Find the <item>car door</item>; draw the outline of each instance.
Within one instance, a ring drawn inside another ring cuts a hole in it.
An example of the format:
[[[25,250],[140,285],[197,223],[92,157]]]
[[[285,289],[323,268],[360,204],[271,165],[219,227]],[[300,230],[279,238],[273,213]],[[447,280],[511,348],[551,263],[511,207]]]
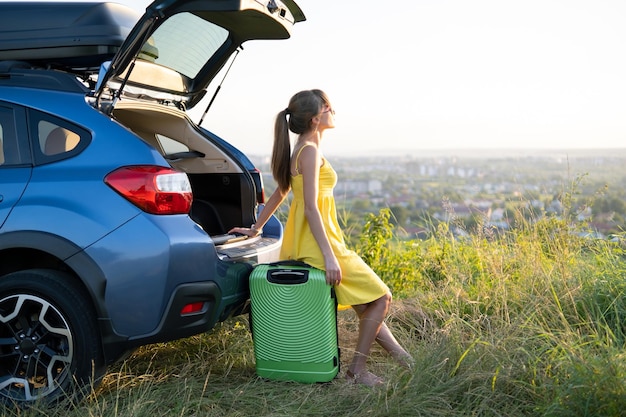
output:
[[[26,133],[25,113],[24,109],[5,104],[0,102],[0,229],[3,226],[12,209],[19,200],[29,180],[32,169],[30,162],[30,154],[28,150],[28,139]]]

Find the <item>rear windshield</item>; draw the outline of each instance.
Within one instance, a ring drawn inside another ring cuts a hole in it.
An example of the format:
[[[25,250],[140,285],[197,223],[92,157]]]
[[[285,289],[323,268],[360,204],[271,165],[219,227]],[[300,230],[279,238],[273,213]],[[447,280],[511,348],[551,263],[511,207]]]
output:
[[[189,13],[183,12],[168,18],[155,32],[142,49],[140,57],[176,71],[190,78],[195,78],[201,69],[215,52],[223,45],[229,33],[223,28]],[[181,53],[181,48],[185,48],[185,54]]]

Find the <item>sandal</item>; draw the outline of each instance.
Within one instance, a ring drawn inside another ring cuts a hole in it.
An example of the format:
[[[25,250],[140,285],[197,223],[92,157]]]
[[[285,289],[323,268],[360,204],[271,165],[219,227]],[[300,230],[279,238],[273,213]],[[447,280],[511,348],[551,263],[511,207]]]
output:
[[[345,376],[346,380],[351,383],[365,385],[365,386],[374,387],[379,386],[384,384],[383,378],[379,377],[372,373],[368,371],[361,373],[355,374],[348,369]]]

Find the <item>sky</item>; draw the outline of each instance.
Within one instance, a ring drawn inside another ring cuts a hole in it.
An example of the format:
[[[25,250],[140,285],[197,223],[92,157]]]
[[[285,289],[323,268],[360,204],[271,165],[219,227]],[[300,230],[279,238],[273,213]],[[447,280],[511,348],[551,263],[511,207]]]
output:
[[[324,134],[324,153],[344,156],[396,152],[419,155],[420,150],[499,149],[563,149],[626,148],[626,0],[340,0],[334,1],[296,0],[308,19],[293,28],[292,38],[286,40],[246,42],[202,125],[249,154],[267,154],[271,153],[274,118],[277,112],[286,107],[291,96],[302,89],[321,88],[328,94],[336,111],[336,128]],[[142,12],[151,0],[116,0]],[[198,110],[191,115],[197,122],[200,117]]]

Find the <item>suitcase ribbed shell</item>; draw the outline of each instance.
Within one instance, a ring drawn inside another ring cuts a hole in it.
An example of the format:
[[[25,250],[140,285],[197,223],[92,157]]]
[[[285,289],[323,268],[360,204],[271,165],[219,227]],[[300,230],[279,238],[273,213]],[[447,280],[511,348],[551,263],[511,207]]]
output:
[[[332,287],[326,284],[323,271],[308,267],[260,265],[253,270],[250,278],[252,330],[254,344],[257,374],[268,379],[291,380],[302,382],[326,382],[332,380],[339,371],[339,354],[337,336],[336,301]]]

